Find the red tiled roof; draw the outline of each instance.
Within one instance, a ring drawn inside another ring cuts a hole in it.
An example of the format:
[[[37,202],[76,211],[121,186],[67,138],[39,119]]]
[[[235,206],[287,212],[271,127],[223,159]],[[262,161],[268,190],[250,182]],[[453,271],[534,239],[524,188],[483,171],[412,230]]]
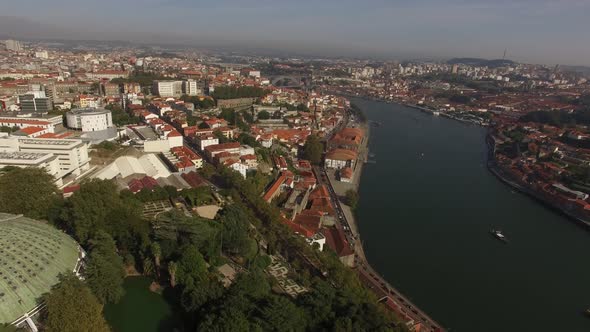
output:
[[[269,201],[273,198],[276,193],[280,188],[281,185],[285,182],[286,178],[286,174],[282,173],[272,185],[263,197],[264,200],[268,202]]]
[[[37,127],[28,127],[20,129],[20,131],[28,135],[34,134],[41,131],[46,130],[45,128]]]
[[[343,231],[342,228],[332,227],[322,229],[323,234],[326,238],[326,245],[336,252],[336,254],[340,257],[348,256],[353,254],[352,248],[351,249]]]

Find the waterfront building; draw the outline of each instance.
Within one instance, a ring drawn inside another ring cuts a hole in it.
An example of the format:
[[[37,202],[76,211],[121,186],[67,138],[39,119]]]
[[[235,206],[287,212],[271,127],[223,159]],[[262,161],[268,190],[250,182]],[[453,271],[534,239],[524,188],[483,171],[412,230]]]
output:
[[[345,149],[334,149],[326,153],[325,162],[325,168],[331,168],[338,169],[349,168],[354,169],[357,157],[356,151],[349,150]]]

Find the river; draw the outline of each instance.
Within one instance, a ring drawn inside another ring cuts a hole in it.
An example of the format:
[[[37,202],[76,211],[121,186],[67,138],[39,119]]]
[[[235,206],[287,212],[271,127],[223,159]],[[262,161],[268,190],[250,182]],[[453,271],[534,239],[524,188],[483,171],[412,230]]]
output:
[[[380,122],[381,126],[372,128],[369,146],[376,164],[366,164],[362,173],[357,220],[368,262],[392,284],[441,324],[453,331],[465,332],[530,331],[590,331],[590,320],[581,313],[590,306],[590,234],[566,218],[500,182],[486,168],[485,128],[478,127],[431,115],[400,105],[355,99],[355,103],[364,110],[369,119]],[[510,240],[509,244],[501,243],[488,233],[492,227],[501,228]]]

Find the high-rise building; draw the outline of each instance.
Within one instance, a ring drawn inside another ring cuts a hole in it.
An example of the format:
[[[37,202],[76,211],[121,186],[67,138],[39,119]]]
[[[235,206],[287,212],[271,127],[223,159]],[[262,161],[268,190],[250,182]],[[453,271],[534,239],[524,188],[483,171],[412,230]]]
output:
[[[22,113],[46,113],[53,110],[53,104],[49,97],[47,98],[44,91],[33,91],[19,96],[19,101]]]
[[[18,41],[16,40],[6,40],[5,42],[5,46],[7,50],[17,52],[19,52],[23,50],[22,44]]]
[[[458,72],[459,67],[458,64],[453,64],[452,69],[452,74],[457,74]]]
[[[188,80],[183,81],[183,93],[190,96],[202,95],[203,93],[202,87],[200,87],[197,81],[192,79],[188,79]]]

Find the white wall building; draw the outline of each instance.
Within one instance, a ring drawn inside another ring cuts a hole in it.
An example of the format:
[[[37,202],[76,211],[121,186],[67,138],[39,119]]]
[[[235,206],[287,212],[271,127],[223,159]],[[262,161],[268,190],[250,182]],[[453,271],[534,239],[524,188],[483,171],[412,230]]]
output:
[[[202,95],[203,93],[202,89],[199,86],[197,81],[192,79],[188,79],[190,80],[183,81],[183,93],[187,95],[192,96]]]
[[[73,175],[77,177],[90,168],[89,164],[90,160],[88,153],[87,145],[81,140],[73,139],[49,139],[19,138],[12,136],[8,136],[0,138],[0,167],[1,168],[5,166],[30,167],[38,167],[43,168],[56,179],[56,184],[60,186],[63,184],[62,179],[69,175]]]
[[[158,95],[161,97],[181,97],[183,89],[183,81],[177,81],[171,80],[169,81],[153,81],[153,93]]]
[[[90,168],[89,164],[90,160],[88,152],[88,145],[81,140],[75,139],[44,139],[22,138],[18,140],[20,152],[51,153],[57,157],[60,171],[60,176],[62,177],[72,174],[77,177],[82,173]]]
[[[105,109],[91,108],[83,108],[79,109],[75,109],[66,113],[67,126],[73,129],[77,129],[86,132],[105,130],[113,126],[111,111]]]
[[[220,144],[219,143],[219,139],[213,135],[211,134],[202,134],[204,135],[195,136],[194,140],[196,144],[198,144],[200,151],[204,151],[205,147],[212,145]]]

